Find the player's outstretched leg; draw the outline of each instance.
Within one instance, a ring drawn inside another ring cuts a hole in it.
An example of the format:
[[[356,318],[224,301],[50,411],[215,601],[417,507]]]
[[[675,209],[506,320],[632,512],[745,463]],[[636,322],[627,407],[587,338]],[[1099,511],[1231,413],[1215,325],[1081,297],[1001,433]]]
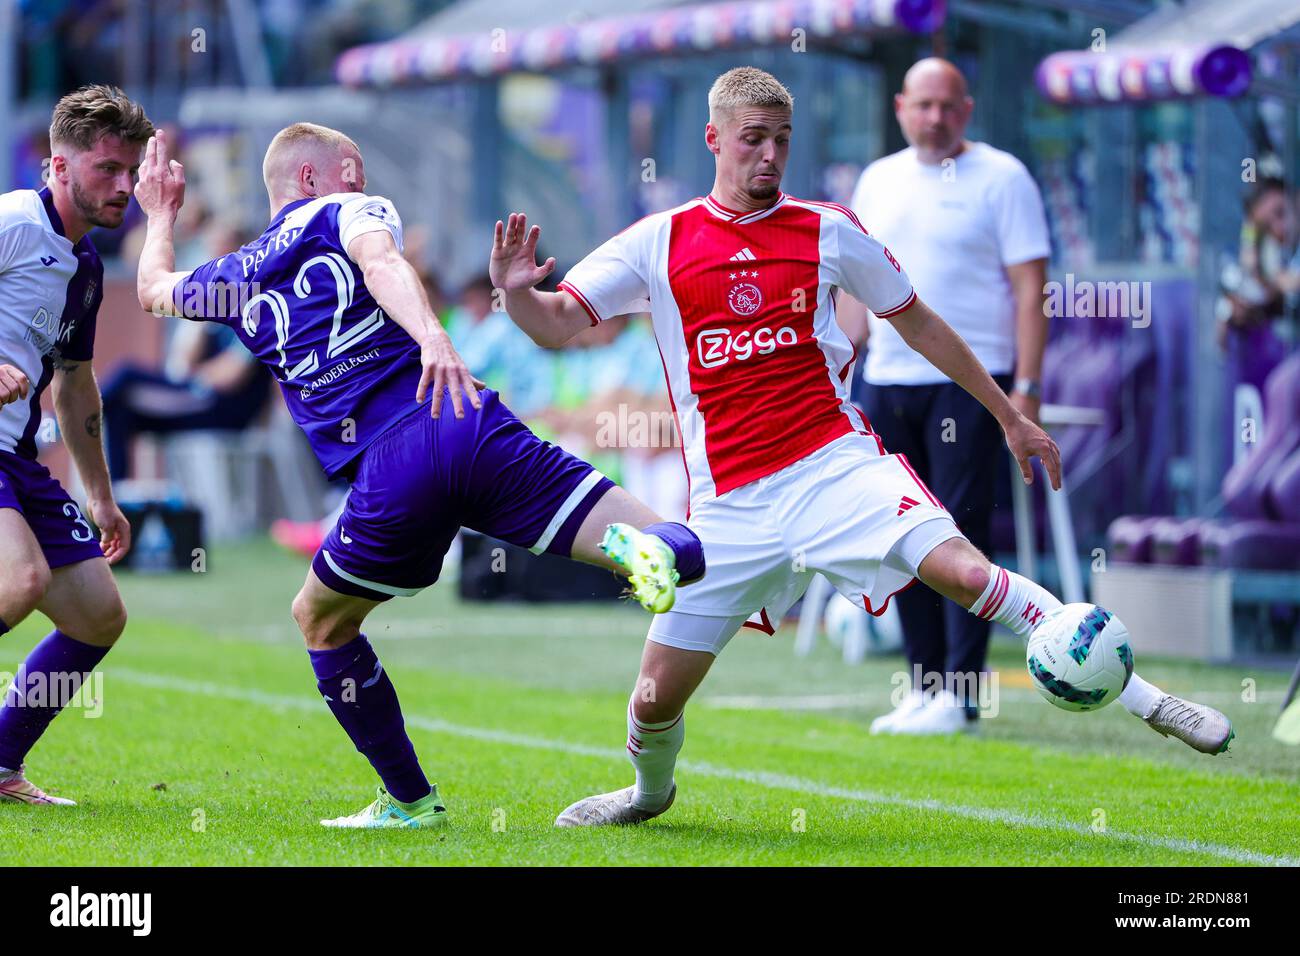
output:
[[[293,603],[293,615],[305,639],[320,694],[355,746],[370,762],[382,781],[375,800],[356,814],[320,821],[324,826],[342,828],[420,828],[440,825],[446,818],[446,810],[437,791],[424,774],[405,729],[400,704],[393,684],[359,626],[379,602],[331,591],[310,571],[307,582]]]
[[[636,776],[633,786],[584,798],[565,809],[555,820],[556,827],[575,827],[638,824],[665,813],[673,804],[677,790],[673,771],[685,738],[684,706],[707,673],[720,649],[742,624],[745,618],[707,618],[676,613],[657,618],[644,648],[639,677],[627,711],[627,748]],[[677,640],[683,644],[694,644],[699,650],[665,644],[661,640]]]
[[[705,574],[705,559],[700,539],[685,524],[661,521],[656,514],[621,487],[612,485],[593,507],[580,526],[574,539],[571,555],[576,559],[605,566],[627,577],[632,596],[650,612],[660,614],[670,611],[675,601],[676,588],[699,579]]]
[[[923,582],[984,619],[1002,624],[1026,641],[1039,621],[1063,603],[1035,582],[1020,575],[995,566],[965,538],[952,538],[932,550],[920,563],[918,575]],[[1134,672],[1119,699],[1126,709],[1161,735],[1175,737],[1202,753],[1217,754],[1225,751],[1234,735],[1229,719],[1216,709],[1167,694]]]
[[[107,562],[102,558],[84,561],[50,571],[33,538],[32,549],[18,569],[4,568],[4,583],[0,585],[0,634],[38,608],[57,625],[30,653],[19,668],[0,708],[0,802],[18,802],[36,805],[75,805],[73,800],[49,795],[26,779],[24,764],[28,753],[58,714],[78,695],[87,676],[93,671],[123,632],[127,617]],[[16,533],[5,539],[8,545],[23,537]],[[0,515],[16,515],[14,510],[2,510]]]

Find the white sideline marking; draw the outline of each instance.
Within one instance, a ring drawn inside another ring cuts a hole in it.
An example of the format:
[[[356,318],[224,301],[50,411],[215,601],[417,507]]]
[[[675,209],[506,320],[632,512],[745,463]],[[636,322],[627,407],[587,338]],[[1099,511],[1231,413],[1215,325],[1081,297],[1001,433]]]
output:
[[[888,705],[891,691],[883,690],[875,692],[865,692],[837,694],[784,696],[744,695],[719,695],[702,697],[698,703],[714,709],[757,710],[790,710],[813,711],[879,708]]]
[[[714,709],[751,710],[826,711],[865,709],[875,709],[893,705],[891,699],[893,689],[852,693],[811,695],[715,695],[702,697],[697,702]],[[1240,692],[1207,690],[1178,693],[1187,699],[1202,703],[1228,703],[1241,702]],[[1012,701],[1038,701],[1041,695],[1033,688],[999,687],[998,693],[1002,698]],[[1256,703],[1280,703],[1285,696],[1282,690],[1256,691]]]
[[[577,616],[557,615],[528,622],[530,633],[540,637],[562,637],[567,638],[608,636],[611,629],[623,626],[625,621],[597,621]],[[396,619],[382,623],[369,623],[365,631],[372,640],[381,646],[386,641],[427,640],[455,633],[448,625],[434,625],[422,620]],[[289,642],[301,646],[301,634],[291,621],[286,624],[257,624],[231,627],[218,633],[262,641]]]
[[[1300,866],[1300,858],[1266,853],[1181,838],[1168,838],[1111,830],[1095,834],[1088,825],[1018,812],[948,803],[940,800],[911,798],[879,792],[829,786],[808,779],[762,771],[749,771],[684,759],[677,765],[694,774],[747,783],[770,789],[791,791],[813,796],[942,813],[981,822],[1067,832],[1081,836],[1114,840],[1181,852],[1197,853],[1235,862],[1277,866]],[[118,679],[143,686],[248,702],[276,709],[322,712],[323,701],[115,667],[111,673]],[[573,743],[498,730],[461,725],[407,713],[405,724],[430,732],[540,750],[623,761],[626,757],[624,750]]]

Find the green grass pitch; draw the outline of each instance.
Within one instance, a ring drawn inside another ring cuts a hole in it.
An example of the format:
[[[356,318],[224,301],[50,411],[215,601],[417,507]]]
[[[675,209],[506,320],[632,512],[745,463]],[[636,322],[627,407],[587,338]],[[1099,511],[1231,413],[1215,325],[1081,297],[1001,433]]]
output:
[[[0,865],[629,865],[696,864],[1145,865],[1300,864],[1300,759],[1268,736],[1287,675],[1272,671],[1144,659],[1135,634],[1138,667],[1150,680],[1224,708],[1239,729],[1230,755],[1208,758],[1159,737],[1117,707],[1075,716],[1054,710],[1029,688],[1015,641],[995,639],[993,661],[1001,676],[999,714],[982,721],[979,735],[949,739],[872,738],[866,725],[887,707],[898,657],[847,667],[824,645],[807,660],[793,657],[790,627],[771,637],[745,630],[727,649],[690,708],[676,807],[640,829],[557,831],[551,821],[570,801],[631,782],[624,750],[624,712],[647,620],[633,608],[458,604],[447,582],[414,599],[389,602],[366,628],[399,690],[417,751],[450,807],[450,825],[438,831],[328,832],[317,820],[357,810],[372,798],[376,779],[321,702],[287,607],[305,572],[305,563],[260,544],[213,550],[207,574],[120,577],[132,619],[125,637],[103,665],[102,717],[73,709],[62,715],[28,759],[36,783],[81,802],[68,810],[0,804]],[[0,642],[0,670],[11,670],[48,627],[38,614]]]

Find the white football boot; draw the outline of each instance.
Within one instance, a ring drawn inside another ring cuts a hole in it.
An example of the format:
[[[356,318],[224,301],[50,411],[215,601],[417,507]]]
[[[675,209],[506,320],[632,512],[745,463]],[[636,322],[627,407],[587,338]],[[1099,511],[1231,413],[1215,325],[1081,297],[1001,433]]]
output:
[[[583,827],[638,824],[663,814],[673,805],[677,788],[674,782],[665,804],[657,810],[645,810],[634,807],[632,803],[636,787],[630,786],[618,791],[588,797],[573,804],[562,812],[555,820],[555,827]]]
[[[907,695],[892,711],[874,719],[870,726],[870,733],[874,735],[892,733],[894,725],[904,718],[913,711],[922,707],[925,703],[922,691],[912,690]]]
[[[1151,712],[1143,718],[1145,723],[1163,736],[1173,736],[1199,752],[1214,755],[1225,752],[1235,735],[1230,721],[1224,714],[1211,707],[1182,699],[1165,693],[1157,702]]]
[[[968,719],[963,704],[951,691],[943,690],[933,697],[925,701],[923,705],[908,712],[895,721],[887,732],[898,735],[940,735],[970,732],[976,729],[976,722]]]
[[[25,767],[20,766],[17,770],[0,769],[0,802],[15,802],[38,805],[76,806],[75,801],[47,794],[25,778]]]

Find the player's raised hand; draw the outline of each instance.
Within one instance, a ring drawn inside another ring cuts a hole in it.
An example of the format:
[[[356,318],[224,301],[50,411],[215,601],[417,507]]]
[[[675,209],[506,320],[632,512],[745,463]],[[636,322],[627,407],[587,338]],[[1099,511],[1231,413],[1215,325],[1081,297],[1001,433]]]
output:
[[[147,141],[144,159],[140,166],[134,192],[136,199],[147,216],[168,215],[174,217],[184,203],[185,179],[183,165],[171,157],[166,132],[160,129]]]
[[[29,393],[30,384],[26,375],[19,369],[11,365],[0,364],[0,406],[26,399]]]
[[[1059,490],[1061,483],[1060,453],[1056,444],[1044,430],[1019,413],[1016,421],[1004,429],[1007,445],[1018,462],[1024,482],[1029,486],[1034,480],[1030,461],[1034,457],[1040,458],[1047,472],[1053,489]]]
[[[440,330],[421,346],[422,374],[417,391],[417,402],[423,402],[431,387],[433,396],[431,414],[434,419],[440,418],[443,388],[449,389],[455,417],[459,419],[464,417],[462,391],[475,409],[481,408],[481,400],[477,390],[486,386],[473,376],[455,349],[449,337],[444,330]]]
[[[131,528],[129,522],[115,502],[110,499],[91,499],[87,504],[92,518],[101,533],[101,547],[109,564],[114,565],[129,552],[131,545]]]
[[[505,224],[498,220],[495,226],[493,247],[489,265],[489,275],[494,286],[507,292],[518,292],[533,287],[550,275],[556,265],[556,260],[552,257],[539,267],[536,262],[536,252],[541,228],[535,225],[528,229],[525,214],[509,214]]]

